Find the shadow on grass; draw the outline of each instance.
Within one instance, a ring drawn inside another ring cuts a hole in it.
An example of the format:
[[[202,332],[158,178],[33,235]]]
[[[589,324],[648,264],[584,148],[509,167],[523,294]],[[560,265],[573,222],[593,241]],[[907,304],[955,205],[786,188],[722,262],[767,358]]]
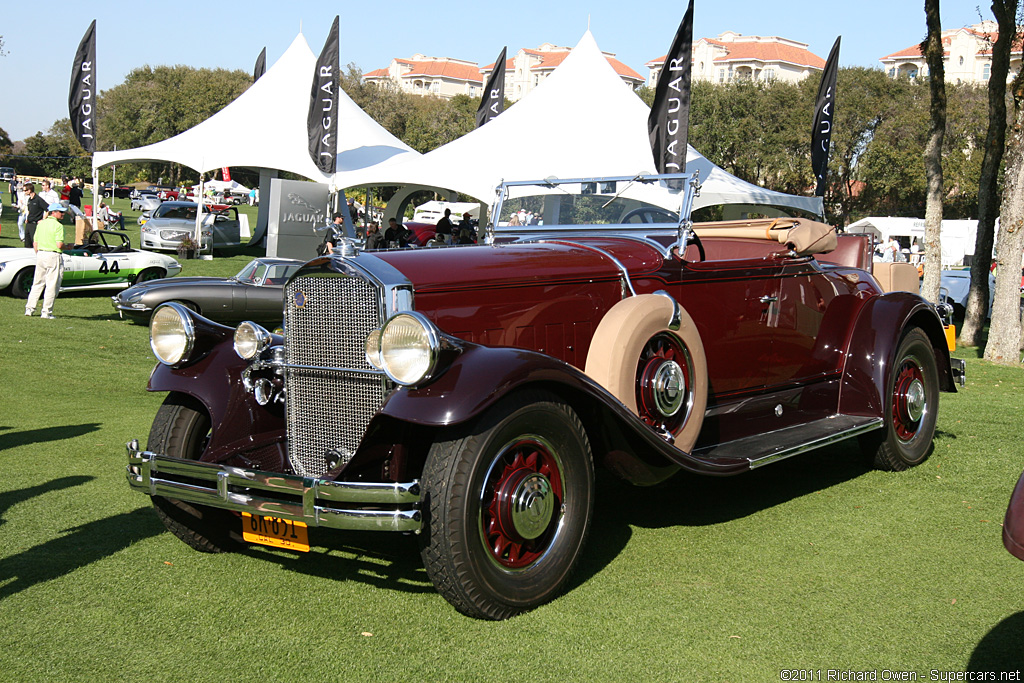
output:
[[[777,463],[765,468],[729,477],[710,477],[681,472],[660,486],[646,488],[629,485],[609,475],[598,479],[593,528],[580,565],[569,586],[569,590],[581,585],[615,560],[628,543],[632,535],[631,526],[653,529],[677,526],[703,526],[735,520],[858,477],[866,472],[856,439]]]
[[[598,491],[596,522],[603,528],[594,528],[597,534],[616,533],[607,527],[618,525],[633,525],[644,528],[661,528],[673,526],[705,526],[739,519],[811,493],[817,492],[856,478],[867,472],[856,439],[795,457],[764,468],[729,477],[709,477],[682,472],[658,487],[641,488],[609,481],[607,485],[615,490]]]
[[[83,484],[95,479],[90,476],[78,475],[80,476],[70,476],[52,480],[35,486],[0,493],[0,525],[4,524],[3,514],[8,509],[17,504],[48,492],[60,490]]]
[[[682,473],[659,487],[649,488],[634,487],[608,476],[599,476],[592,529],[580,563],[566,590],[573,590],[601,571],[618,557],[632,536],[631,527],[658,528],[670,526],[702,526],[737,519],[858,477],[868,471],[862,462],[858,445],[853,441],[817,451],[735,477],[717,478]],[[422,565],[416,538],[399,534],[367,532],[349,532],[311,528],[309,532],[313,553],[292,553],[255,546],[244,546],[240,552],[261,560],[275,563],[287,570],[330,580],[358,581],[375,587],[412,593],[433,593],[434,589]],[[315,552],[320,549],[339,552]]]
[[[80,436],[97,431],[101,428],[101,423],[86,423],[78,425],[70,425],[20,431],[11,431],[11,427],[0,426],[0,451],[33,443],[59,441]]]
[[[0,560],[0,575],[6,583],[0,586],[0,601],[34,586],[69,574],[96,561],[110,556],[145,538],[157,535],[165,530],[148,506],[134,511],[94,521],[66,530],[64,535]]]
[[[380,588],[411,593],[431,593],[435,592],[420,559],[417,539],[413,536],[380,532],[351,532],[310,528],[310,542],[314,549],[312,553],[295,553],[272,551],[259,545],[245,546],[239,551],[254,558],[276,563],[283,568],[310,576],[339,581],[354,581]],[[320,549],[337,552],[315,552]],[[344,558],[338,552],[349,556]]]
[[[966,666],[966,670],[973,672],[990,671],[1007,672],[1024,670],[1024,650],[1021,645],[1024,641],[1024,610],[1009,617],[998,624],[979,642]]]

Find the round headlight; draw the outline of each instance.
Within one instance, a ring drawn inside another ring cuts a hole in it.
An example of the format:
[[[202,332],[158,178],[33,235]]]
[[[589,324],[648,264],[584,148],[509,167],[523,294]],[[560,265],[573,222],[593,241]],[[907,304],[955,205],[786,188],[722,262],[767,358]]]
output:
[[[268,347],[271,341],[271,336],[269,332],[257,324],[247,321],[240,324],[236,329],[234,335],[234,350],[242,359],[250,360],[258,356],[262,351]]]
[[[383,364],[381,356],[381,330],[375,329],[369,333],[365,342],[365,354],[367,362],[372,366],[378,370],[383,369]]]
[[[158,360],[167,365],[173,365],[187,359],[193,347],[195,339],[195,331],[193,322],[187,310],[179,304],[169,303],[159,306],[152,316],[150,324],[150,333],[151,347]]]
[[[388,377],[398,384],[407,385],[414,385],[429,377],[433,370],[436,362],[440,344],[437,329],[421,313],[412,312],[395,315],[385,324],[381,332],[380,351],[383,368]]]

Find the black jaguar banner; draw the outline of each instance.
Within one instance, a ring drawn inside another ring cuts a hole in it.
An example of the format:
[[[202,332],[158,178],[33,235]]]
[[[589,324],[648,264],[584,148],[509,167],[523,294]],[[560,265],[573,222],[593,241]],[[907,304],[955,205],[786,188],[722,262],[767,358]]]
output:
[[[811,151],[812,169],[816,179],[815,196],[823,196],[825,189],[830,143],[835,113],[836,86],[841,36],[836,39],[825,65],[816,99],[812,136],[812,147]]]
[[[654,99],[648,121],[649,137],[657,173],[685,173],[686,163],[690,98],[693,19],[693,0],[690,0],[658,78]],[[679,183],[670,183],[675,187]]]
[[[476,114],[476,121],[477,129],[503,112],[504,106],[504,94],[506,71],[506,54],[507,46],[505,46],[500,53],[493,70],[484,88],[482,99]]]
[[[316,63],[311,90],[311,97],[307,119],[307,131],[310,157],[324,174],[334,173],[337,153],[338,119],[337,112],[340,86],[339,61],[339,17],[336,15],[323,49]]]
[[[266,71],[266,47],[264,47],[258,56],[254,66],[253,79],[254,84]]]
[[[93,20],[84,35],[76,53],[73,65],[69,93],[69,113],[72,131],[84,150],[91,154],[95,152],[95,116],[97,92],[96,69],[96,47],[95,40],[96,20]]]

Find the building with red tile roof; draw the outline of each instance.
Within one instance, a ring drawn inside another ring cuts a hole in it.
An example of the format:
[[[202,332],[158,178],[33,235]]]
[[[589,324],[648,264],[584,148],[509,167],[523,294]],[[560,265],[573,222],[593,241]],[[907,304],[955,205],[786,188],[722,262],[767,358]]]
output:
[[[740,80],[766,81],[775,80],[796,82],[815,72],[822,72],[825,60],[809,51],[808,44],[776,36],[746,36],[733,32],[724,32],[714,39],[702,38],[693,43],[691,77],[695,81],[701,80],[719,83],[728,83]],[[665,61],[665,55],[646,64],[649,70],[648,86],[654,89]]]
[[[998,37],[998,23],[988,20],[971,26],[942,31],[944,78],[947,83],[987,83],[991,75],[992,48]],[[927,64],[919,43],[879,59],[890,77],[904,76],[914,78],[928,75]],[[1011,60],[1008,82],[1012,80],[1022,67],[1022,44],[1019,37],[1011,48]]]
[[[505,97],[510,101],[517,101],[527,94],[551,74],[554,70],[571,53],[571,48],[545,43],[534,49],[522,48],[506,61]],[[617,59],[613,53],[603,52],[608,62],[627,86],[634,90],[644,84],[644,77]],[[492,63],[480,68],[481,77],[486,80],[496,65]]]
[[[483,86],[478,64],[474,62],[444,57],[431,57],[420,54],[416,54],[407,59],[395,58],[387,68],[373,70],[362,75],[365,81],[380,84],[391,84],[406,92],[421,95],[432,95],[449,99],[461,93],[472,97],[478,96]]]

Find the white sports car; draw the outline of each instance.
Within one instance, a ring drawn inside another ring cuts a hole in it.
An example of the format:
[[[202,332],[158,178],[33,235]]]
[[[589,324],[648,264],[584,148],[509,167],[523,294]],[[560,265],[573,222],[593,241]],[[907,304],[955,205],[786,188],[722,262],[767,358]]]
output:
[[[98,289],[123,289],[137,282],[178,275],[182,267],[173,257],[131,248],[129,238],[121,233],[109,231],[95,231],[89,236],[88,243],[64,249],[62,256],[64,272],[60,291]],[[34,276],[36,257],[34,250],[26,248],[0,249],[0,288],[19,298],[27,298]]]

